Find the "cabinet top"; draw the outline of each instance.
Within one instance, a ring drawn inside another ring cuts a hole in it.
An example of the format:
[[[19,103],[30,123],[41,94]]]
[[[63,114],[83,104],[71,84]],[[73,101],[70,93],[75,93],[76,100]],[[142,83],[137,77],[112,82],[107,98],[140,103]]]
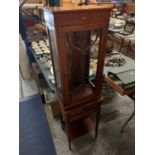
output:
[[[74,12],[86,11],[101,10],[111,10],[112,8],[112,6],[110,5],[90,5],[80,6],[76,6],[72,5],[74,6],[62,7],[46,7],[45,10],[47,10],[53,13],[61,13],[68,12],[72,12],[76,11]]]

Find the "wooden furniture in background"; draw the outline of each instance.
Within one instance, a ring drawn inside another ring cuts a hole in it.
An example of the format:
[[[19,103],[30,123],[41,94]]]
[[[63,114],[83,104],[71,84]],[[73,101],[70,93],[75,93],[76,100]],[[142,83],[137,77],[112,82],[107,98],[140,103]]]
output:
[[[134,70],[135,70],[135,61],[132,59],[119,52],[113,50],[113,52],[112,53],[107,55],[106,58],[113,55],[115,52],[116,56],[117,54],[123,58],[125,59],[125,64],[122,66],[114,68],[116,67],[112,67],[106,66],[104,68],[104,80],[110,87],[121,95],[123,96],[125,95],[129,95],[134,93],[135,91],[135,86],[130,87],[125,89],[124,88],[121,84],[120,86],[120,83],[114,80],[108,76],[108,72],[114,72],[115,74],[116,70],[120,70],[120,72],[123,72],[121,73],[131,70],[129,71]],[[135,75],[133,74],[132,74],[133,76]],[[127,79],[127,76],[126,77]]]
[[[104,79],[107,83],[109,86],[110,86],[117,92],[121,95],[123,96],[126,95],[133,94],[135,92],[135,88],[126,89],[126,90],[122,88],[122,87],[117,84],[107,76],[105,76]]]
[[[135,13],[135,3],[127,3],[127,7],[128,13]]]
[[[121,95],[123,96],[126,95],[131,98],[134,102],[134,109],[129,118],[125,121],[123,125],[122,124],[121,132],[124,132],[125,128],[130,120],[135,116],[135,87],[130,88],[128,89],[124,89],[109,77],[106,75],[104,75],[104,80],[110,87]],[[129,64],[128,62],[128,65],[132,65],[130,64],[131,62],[131,60]],[[135,61],[133,60],[132,60],[133,62]]]
[[[101,101],[102,103],[103,99],[101,95],[102,81],[102,75],[104,63],[105,52],[105,48],[107,36],[108,26],[110,16],[111,8],[106,6],[92,6],[72,7],[68,7],[46,8],[44,11],[44,17],[46,22],[48,33],[51,50],[53,64],[54,66],[54,73],[56,85],[55,92],[60,106],[62,121],[62,128],[66,131],[68,138],[69,147],[71,150],[71,140],[86,133],[95,129],[95,135],[97,138],[97,132],[99,120]],[[94,126],[91,121],[89,116],[93,113],[96,113],[96,125]],[[96,57],[92,57],[91,52],[96,50]]]

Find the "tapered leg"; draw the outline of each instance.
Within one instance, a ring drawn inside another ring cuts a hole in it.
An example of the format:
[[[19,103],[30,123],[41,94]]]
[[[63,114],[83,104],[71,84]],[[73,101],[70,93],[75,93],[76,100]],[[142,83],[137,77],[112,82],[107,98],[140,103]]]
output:
[[[131,42],[131,41],[130,39],[127,47],[127,52],[126,50],[127,57],[129,54],[129,50],[131,50],[131,44],[130,46]]]
[[[61,123],[62,130],[64,130],[64,128],[65,124],[63,119],[62,114],[60,115]]]
[[[122,48],[123,48],[124,42],[124,38],[122,38],[121,45],[119,51],[120,53]]]
[[[70,123],[68,119],[66,120],[65,121],[65,126],[68,139],[69,150],[71,150],[71,141],[69,132],[70,124],[69,126]]]
[[[135,114],[135,111],[133,111],[133,113],[131,115],[123,125],[121,131],[122,132],[124,132],[124,130],[127,124],[132,118]]]
[[[99,107],[96,113],[96,121],[95,134],[95,138],[97,138],[98,130],[98,128],[100,116],[101,107]]]

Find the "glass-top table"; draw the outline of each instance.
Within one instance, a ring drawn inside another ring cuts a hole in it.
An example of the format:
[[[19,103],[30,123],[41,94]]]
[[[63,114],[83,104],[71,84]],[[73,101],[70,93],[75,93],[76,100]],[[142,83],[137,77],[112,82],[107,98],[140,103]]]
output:
[[[50,81],[48,77],[52,74],[51,73],[50,70],[46,68],[44,64],[42,64],[40,60],[38,55],[36,55],[32,50],[32,53],[36,62],[38,65],[41,71],[48,86],[53,93],[55,89],[55,85]]]

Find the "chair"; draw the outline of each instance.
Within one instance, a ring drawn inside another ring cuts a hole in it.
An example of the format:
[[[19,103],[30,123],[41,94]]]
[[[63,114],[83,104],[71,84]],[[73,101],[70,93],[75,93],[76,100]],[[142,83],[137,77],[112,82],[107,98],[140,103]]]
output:
[[[134,21],[126,21],[126,23],[124,27],[124,30],[121,31],[114,34],[114,39],[116,40],[120,40],[120,45],[119,52],[122,52],[122,49],[125,48],[126,48],[126,53],[124,54],[128,55],[130,53],[128,53],[131,49],[132,48],[131,45],[134,45],[134,40],[135,40],[133,36],[130,35],[133,34],[133,33],[135,29],[135,25]]]
[[[128,21],[127,19],[125,26],[124,25],[124,30],[117,33],[124,35],[130,35],[134,32],[135,28],[135,22],[131,20],[132,21]]]

